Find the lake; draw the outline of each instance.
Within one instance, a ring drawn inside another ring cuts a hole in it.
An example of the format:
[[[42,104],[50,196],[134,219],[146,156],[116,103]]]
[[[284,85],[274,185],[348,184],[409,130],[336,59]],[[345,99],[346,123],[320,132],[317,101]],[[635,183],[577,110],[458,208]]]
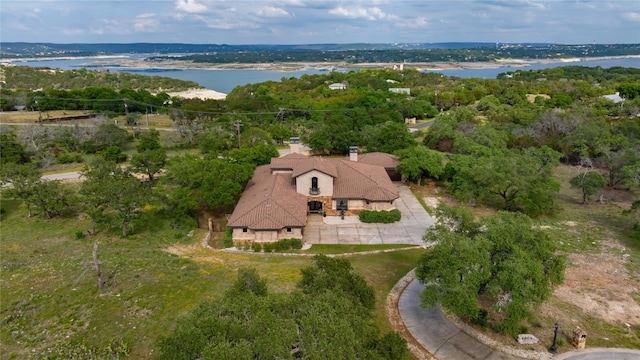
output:
[[[176,70],[153,69],[147,72],[141,69],[125,68],[113,65],[100,67],[113,72],[125,71],[145,75],[153,75],[169,77],[184,80],[194,81],[209,89],[224,93],[228,93],[237,86],[268,81],[279,81],[283,78],[299,77],[305,74],[327,74],[326,70],[310,69],[299,71],[243,70],[212,70],[192,69]],[[575,65],[607,68],[615,66],[640,68],[640,58],[614,58],[616,59],[588,60],[573,62],[563,62],[547,64],[535,63],[530,66],[517,67],[509,66],[481,69],[464,69],[424,71],[440,73],[446,76],[453,76],[467,78],[475,77],[484,78],[495,78],[498,74],[510,71],[534,69],[541,69]],[[60,59],[25,61],[15,61],[14,65],[57,68],[62,70],[79,69],[96,60],[95,58],[86,58],[82,59]],[[131,59],[147,57],[149,55],[132,55],[124,57],[113,57],[113,63],[117,64],[120,60],[126,58]]]

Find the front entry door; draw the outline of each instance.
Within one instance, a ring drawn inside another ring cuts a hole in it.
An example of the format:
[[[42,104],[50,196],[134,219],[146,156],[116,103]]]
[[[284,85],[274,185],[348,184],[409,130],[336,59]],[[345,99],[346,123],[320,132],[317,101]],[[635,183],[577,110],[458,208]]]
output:
[[[321,214],[322,212],[323,205],[321,201],[311,201],[308,203],[309,209],[309,213],[317,213]]]

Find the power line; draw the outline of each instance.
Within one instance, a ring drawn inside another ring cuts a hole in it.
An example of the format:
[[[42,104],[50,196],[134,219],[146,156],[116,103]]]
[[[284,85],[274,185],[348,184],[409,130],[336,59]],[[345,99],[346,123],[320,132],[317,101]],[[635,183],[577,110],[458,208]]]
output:
[[[175,111],[185,113],[190,113],[212,115],[232,115],[236,116],[243,115],[247,116],[256,115],[277,115],[282,114],[283,111],[292,112],[315,113],[340,112],[345,112],[354,111],[355,109],[346,108],[340,109],[307,109],[287,108],[279,107],[278,110],[268,111],[255,111],[241,112],[233,111],[229,112],[194,110],[170,107],[163,105],[152,104],[132,99],[127,98],[125,104],[149,107],[163,110],[168,112],[171,111]],[[94,99],[78,98],[63,98],[43,96],[34,96],[34,101],[50,100],[51,101],[70,101],[84,103],[98,102],[119,104],[123,103],[123,99],[121,98]]]

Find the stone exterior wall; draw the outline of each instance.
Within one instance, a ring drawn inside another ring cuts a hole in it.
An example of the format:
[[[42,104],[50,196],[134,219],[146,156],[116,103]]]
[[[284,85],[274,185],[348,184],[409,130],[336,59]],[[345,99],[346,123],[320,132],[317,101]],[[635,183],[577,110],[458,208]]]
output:
[[[275,242],[283,239],[292,238],[303,239],[303,228],[298,228],[292,227],[290,232],[288,232],[286,227],[280,230],[258,230],[258,231],[247,229],[247,232],[243,232],[243,228],[234,228],[232,234],[232,238],[234,242],[243,244],[246,243],[252,244],[254,242]]]
[[[396,209],[395,208],[395,206],[390,202],[370,202],[369,207],[368,205],[368,210],[379,211],[383,211],[381,210],[387,211]]]

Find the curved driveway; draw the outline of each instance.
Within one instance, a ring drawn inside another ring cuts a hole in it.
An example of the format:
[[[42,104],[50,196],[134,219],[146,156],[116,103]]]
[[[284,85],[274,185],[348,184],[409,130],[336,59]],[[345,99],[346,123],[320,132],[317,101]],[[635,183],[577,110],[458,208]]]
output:
[[[420,293],[424,287],[418,280],[413,280],[401,294],[398,304],[398,309],[404,323],[410,333],[427,351],[440,360],[495,360],[500,359],[505,360],[521,359],[516,357],[496,351],[490,347],[481,343],[452,324],[446,319],[440,309],[428,310],[420,307]]]
[[[418,280],[414,279],[404,290],[400,296],[398,303],[398,309],[401,317],[407,329],[419,344],[437,359],[442,360],[471,360],[522,359],[493,349],[470,336],[448,321],[440,309],[428,310],[420,307],[420,294],[424,287]],[[588,348],[581,350],[571,351],[552,357],[555,360],[640,360],[640,350],[626,349]]]

